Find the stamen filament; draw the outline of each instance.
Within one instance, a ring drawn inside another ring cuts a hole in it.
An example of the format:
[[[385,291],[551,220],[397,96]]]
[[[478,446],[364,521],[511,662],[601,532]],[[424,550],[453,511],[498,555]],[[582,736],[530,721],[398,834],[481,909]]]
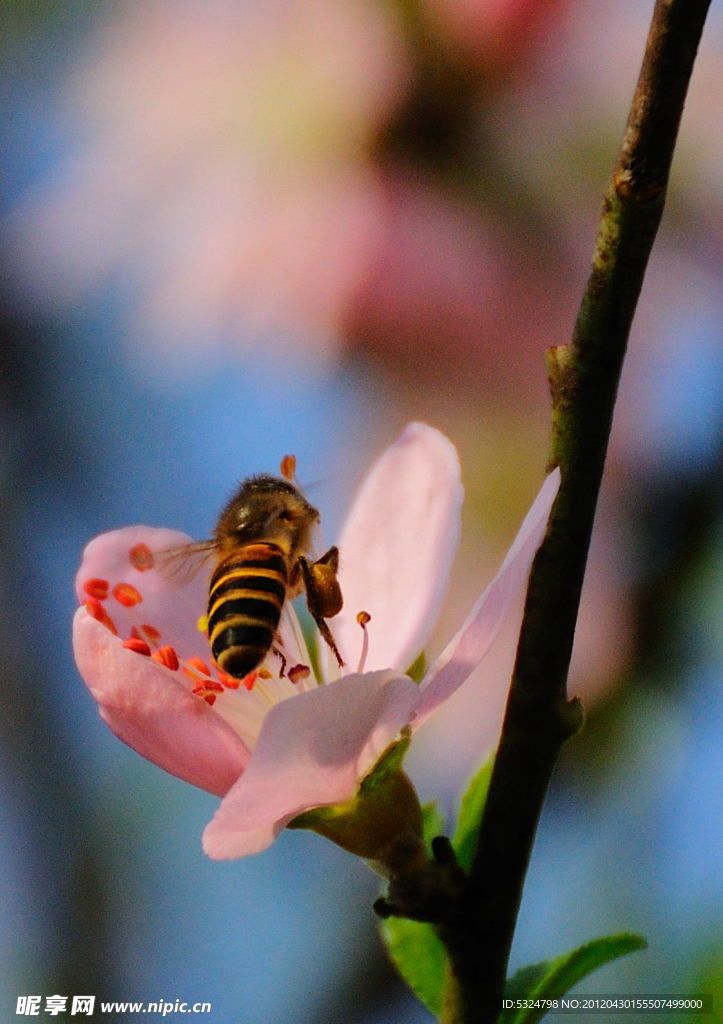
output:
[[[367,625],[371,620],[370,614],[365,611],[361,611],[357,614],[356,619],[362,629],[363,635],[362,646],[357,671],[358,673],[362,673],[364,670],[369,648],[369,641]]]
[[[292,634],[297,650],[298,658],[298,662],[307,665],[313,665],[306,642],[301,628],[299,619],[290,602],[286,602],[282,610],[282,618],[284,626],[289,628]],[[318,679],[314,672],[314,680],[318,686],[323,680]],[[300,686],[304,690],[307,688],[303,679]],[[294,657],[294,652],[288,652],[290,659]]]

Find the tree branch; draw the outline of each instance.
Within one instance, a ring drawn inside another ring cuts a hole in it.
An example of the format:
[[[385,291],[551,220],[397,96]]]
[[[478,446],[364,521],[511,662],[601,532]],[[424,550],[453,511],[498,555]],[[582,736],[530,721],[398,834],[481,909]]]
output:
[[[448,951],[450,967],[443,1018],[444,1024],[492,1024],[499,1015],[507,966],[526,870],[549,779],[563,741],[582,724],[580,703],[566,700],[566,682],[581,588],[618,385],[629,332],[647,263],[663,210],[670,166],[690,76],[710,0],[657,0],[642,67],[630,112],[624,141],[607,190],[592,267],[570,345],[550,350],[548,363],[553,403],[553,424],[550,468],[559,464],[563,479],[545,540],[533,565],[515,668],[501,738],[470,878],[454,918],[438,929]]]

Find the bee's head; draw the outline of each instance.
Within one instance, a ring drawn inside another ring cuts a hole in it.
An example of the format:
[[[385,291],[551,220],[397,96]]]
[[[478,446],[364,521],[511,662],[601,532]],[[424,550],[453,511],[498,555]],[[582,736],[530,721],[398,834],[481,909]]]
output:
[[[217,542],[221,545],[231,544],[236,545],[265,541],[277,544],[291,560],[309,549],[312,529],[319,520],[319,512],[308,503],[299,489],[285,479],[269,476],[255,476],[244,481],[221,513],[215,533]]]

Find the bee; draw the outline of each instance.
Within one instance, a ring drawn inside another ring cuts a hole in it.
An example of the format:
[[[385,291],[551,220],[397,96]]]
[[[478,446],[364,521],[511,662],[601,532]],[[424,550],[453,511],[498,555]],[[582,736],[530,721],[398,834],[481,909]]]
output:
[[[262,662],[273,647],[284,603],[304,590],[309,611],[340,667],[343,662],[326,620],[341,611],[343,600],[337,577],[339,558],[338,548],[332,547],[316,562],[309,559],[313,531],[319,520],[319,513],[289,479],[260,474],[244,480],[220,514],[211,540],[192,545],[194,551],[210,551],[215,560],[210,579],[207,616],[209,641],[215,662],[221,670],[241,680]],[[282,462],[282,472],[293,473],[293,466],[288,457]]]

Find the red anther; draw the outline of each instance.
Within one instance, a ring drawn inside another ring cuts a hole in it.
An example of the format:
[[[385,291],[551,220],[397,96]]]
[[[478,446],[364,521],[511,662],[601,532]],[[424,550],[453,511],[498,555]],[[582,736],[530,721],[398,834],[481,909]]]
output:
[[[290,681],[295,684],[307,678],[310,674],[310,667],[299,664],[287,670],[287,675]]]
[[[157,650],[151,655],[152,659],[158,662],[175,672],[179,667],[179,659],[173,647],[169,645],[165,645]]]
[[[129,556],[131,564],[139,571],[145,571],[154,567],[154,555],[145,543],[138,543],[130,549]]]
[[[215,702],[218,696],[214,693],[206,691],[205,687],[200,686],[195,688],[192,692],[194,695],[199,697],[206,701],[211,707]]]
[[[259,674],[256,670],[253,670],[244,677],[242,681],[245,688],[250,692],[253,688]]]
[[[102,622],[106,614],[105,610],[100,601],[96,598],[89,598],[84,602],[84,606],[88,613],[95,619]]]
[[[89,598],[83,603],[86,610],[91,616],[102,624],[115,635],[118,635],[118,631],[113,621],[107,613],[100,601],[94,598]]]
[[[219,669],[218,674],[219,679],[223,686],[228,689],[234,690],[238,689],[241,683],[241,680]]]
[[[161,638],[161,632],[151,625],[145,624],[140,625],[140,631],[151,641],[157,641]]]
[[[206,679],[192,690],[194,694],[203,696],[207,693],[222,693],[223,689],[222,685],[216,681],[211,679]]]
[[[290,481],[294,481],[296,470],[296,456],[288,454],[282,457],[280,464],[280,474],[286,479]]]
[[[137,653],[146,656],[151,656],[151,650],[146,642],[135,637],[131,637],[123,642],[124,647]]]
[[[259,678],[268,679],[272,678],[272,674],[269,669],[263,666],[257,670]]]
[[[195,670],[209,677],[211,673],[207,664],[199,657],[194,656],[186,660],[186,665],[190,668]]]
[[[209,705],[213,705],[216,699],[218,693],[223,692],[223,688],[221,684],[211,679],[206,679],[192,690],[193,694],[200,697],[205,700]]]
[[[90,578],[83,583],[83,589],[85,593],[91,597],[101,601],[107,599],[110,584],[107,580],[99,578]]]
[[[367,612],[362,610],[356,615],[356,620],[361,627],[365,628],[367,624],[371,621],[371,615]]]
[[[124,582],[116,585],[112,591],[113,597],[121,604],[126,607],[132,607],[141,602],[142,597],[138,590],[132,585]]]

